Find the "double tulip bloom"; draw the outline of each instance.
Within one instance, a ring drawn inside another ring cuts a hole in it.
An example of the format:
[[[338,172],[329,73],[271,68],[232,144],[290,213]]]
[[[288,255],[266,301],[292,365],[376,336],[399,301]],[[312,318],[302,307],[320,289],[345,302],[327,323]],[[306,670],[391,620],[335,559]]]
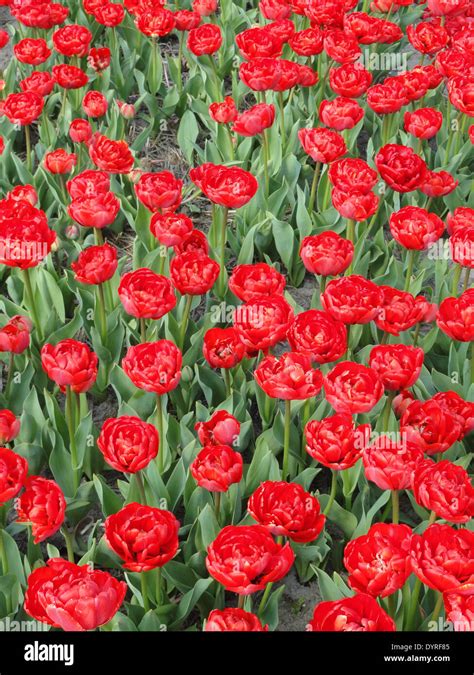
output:
[[[36,620],[66,631],[88,631],[93,630],[109,622],[117,612],[122,604],[127,590],[126,583],[118,580],[107,572],[92,569],[87,565],[77,565],[59,558],[47,560],[47,565],[36,569],[28,576],[24,607],[27,614]]]
[[[318,500],[306,491],[300,484],[274,481],[264,481],[251,496],[248,503],[248,510],[251,516],[261,525],[266,528],[275,536],[287,537],[297,543],[307,543],[316,539],[322,531],[325,521],[325,516],[320,513],[320,506]]]
[[[251,526],[227,526],[222,529],[215,540],[209,545],[206,566],[210,575],[224,586],[226,590],[234,592],[240,595],[248,595],[264,589],[267,583],[278,581],[288,573],[294,561],[294,554],[288,543],[283,545],[276,542],[268,530],[260,525]]]
[[[127,505],[116,513],[108,517],[105,522],[105,540],[110,547],[123,561],[124,568],[134,572],[144,572],[163,566],[174,557],[178,549],[178,537],[179,523],[170,511],[143,505],[134,502]]]

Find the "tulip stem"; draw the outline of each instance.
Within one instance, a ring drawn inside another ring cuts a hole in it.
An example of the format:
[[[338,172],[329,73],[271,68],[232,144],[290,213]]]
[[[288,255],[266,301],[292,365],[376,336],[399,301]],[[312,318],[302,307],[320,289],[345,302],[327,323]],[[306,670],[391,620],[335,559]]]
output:
[[[156,423],[158,431],[159,437],[159,448],[157,460],[157,464],[160,475],[163,473],[164,463],[163,452],[164,448],[163,427],[163,419],[162,400],[161,395],[157,394],[156,417]]]
[[[399,522],[399,494],[398,490],[392,490],[392,520],[393,524],[398,524]]]
[[[271,590],[273,586],[273,582],[269,582],[266,586],[259,605],[258,612],[257,611],[259,618],[262,615],[265,609]]]
[[[100,332],[103,345],[106,341],[107,333],[107,326],[105,308],[105,299],[103,286],[101,283],[97,285],[97,303],[99,318]]]
[[[269,194],[269,172],[268,168],[269,160],[269,147],[267,130],[265,129],[263,132],[262,144],[263,152],[263,166],[265,186],[265,197],[268,198]]]
[[[411,595],[410,604],[408,612],[406,619],[405,628],[408,631],[413,630],[414,626],[413,625],[415,617],[417,612],[418,606],[418,601],[422,585],[421,581],[417,576],[415,581]]]
[[[443,605],[443,594],[439,591],[436,603],[431,617],[431,621],[437,621],[442,609]]]
[[[388,614],[393,618],[395,618],[396,609],[395,604],[395,599],[394,594],[392,594],[387,597],[387,604]]]
[[[383,417],[383,422],[382,431],[387,433],[389,429],[388,429],[392,404],[395,394],[393,391],[389,391],[386,396],[386,400],[384,408]]]
[[[328,502],[324,510],[323,515],[328,516],[331,510],[333,504],[335,500],[337,488],[337,473],[335,470],[331,470],[332,473],[331,488]]]
[[[11,383],[13,378],[14,366],[14,353],[10,351],[9,358],[8,373],[4,393],[7,400],[8,400],[10,395]]]
[[[408,258],[405,283],[404,291],[408,293],[410,289],[411,279],[413,271],[415,255],[415,251],[411,248],[408,252]]]
[[[470,277],[471,268],[467,267],[465,269],[463,285],[463,292],[464,292],[468,289]]]
[[[310,196],[308,207],[308,211],[311,215],[315,205],[317,206],[316,195],[317,197],[317,189],[322,163],[320,162],[316,162],[314,170],[313,178],[311,187]]]
[[[179,35],[179,44],[177,62],[177,69],[178,73],[177,82],[178,93],[181,94],[183,89],[182,74],[183,49],[184,32],[180,30]]]
[[[355,244],[355,221],[352,219],[348,219],[346,235],[348,240],[353,244]],[[347,270],[347,275],[351,275],[353,268],[353,257]]]
[[[220,268],[218,282],[218,287],[217,289],[219,297],[223,298],[225,294],[225,276],[226,272],[225,261],[225,253],[227,238],[227,230],[228,208],[223,206],[221,217],[220,228],[220,238],[219,242],[220,248]]]
[[[70,386],[66,386],[66,420],[69,433],[71,461],[73,474],[73,480],[74,492],[76,492],[79,486],[80,479],[78,466],[76,442],[75,441],[74,398],[74,394]]]
[[[227,398],[232,394],[231,383],[230,370],[227,368],[222,368],[221,371],[225,384],[226,392],[226,396]]]
[[[4,539],[4,530],[2,526],[0,529],[0,559],[1,559],[3,575],[7,575],[9,570],[8,565],[8,560],[6,554],[5,544]]]
[[[462,271],[462,269],[461,265],[457,264],[456,263],[453,273],[451,290],[451,294],[455,297],[457,297],[458,293],[458,287]]]
[[[148,580],[146,572],[142,572],[140,576],[141,584],[141,591],[143,603],[143,606],[146,614],[150,609],[150,605],[148,595]]]
[[[94,228],[94,234],[95,242],[97,246],[101,246],[104,245],[104,240],[102,232],[103,231],[99,228]]]
[[[146,505],[147,503],[145,490],[144,483],[142,475],[140,471],[139,471],[135,474],[138,490],[140,494],[140,498],[143,505]]]
[[[474,342],[471,342],[471,384],[473,384],[474,382]]]
[[[284,107],[283,94],[280,90],[277,95],[280,114],[280,130],[282,146],[282,149],[284,149],[286,142],[285,119],[284,118]]]
[[[285,410],[284,433],[283,462],[282,471],[282,480],[287,480],[288,476],[289,452],[290,436],[291,414],[291,400],[285,400]]]
[[[68,561],[74,564],[75,560],[72,537],[70,532],[68,531],[66,527],[62,527],[61,532],[65,541],[67,552]]]
[[[185,305],[181,321],[179,336],[179,342],[178,347],[183,351],[188,323],[191,310],[193,296],[188,294],[186,297]]]
[[[161,606],[163,602],[163,587],[162,570],[161,566],[156,569],[156,597],[157,607]]]
[[[44,339],[34,299],[29,268],[25,268],[24,271],[24,276],[25,290],[27,298],[27,302],[29,306],[40,344]]]
[[[220,517],[221,499],[221,493],[219,492],[215,492],[214,496],[215,508],[215,513],[216,519],[218,524],[220,524],[219,517]]]
[[[4,531],[3,527],[0,527],[0,557],[2,565],[3,576],[7,575],[9,571],[8,561],[6,553],[4,538]],[[8,616],[12,610],[11,603],[11,596],[6,594],[5,593],[6,608],[6,612]]]
[[[238,601],[238,607],[239,609],[243,609],[244,607],[245,599],[245,595],[243,595],[239,594]]]
[[[146,323],[144,318],[140,317],[139,321],[140,329],[140,334],[141,342],[144,343],[146,342]]]
[[[25,128],[26,157],[27,169],[30,174],[32,173],[32,161],[31,138],[30,129],[29,125],[25,125],[24,130]]]

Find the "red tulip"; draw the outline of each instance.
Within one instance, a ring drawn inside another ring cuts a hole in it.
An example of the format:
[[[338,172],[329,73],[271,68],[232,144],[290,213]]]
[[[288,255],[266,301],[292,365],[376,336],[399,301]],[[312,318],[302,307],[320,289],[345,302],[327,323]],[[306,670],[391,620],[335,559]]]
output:
[[[410,148],[403,146],[394,144],[390,144],[382,147],[374,159],[378,170],[385,182],[394,190],[401,193],[404,193],[416,190],[423,184],[427,170],[426,162]]]
[[[346,158],[334,161],[329,168],[328,176],[333,186],[346,193],[352,191],[364,194],[369,193],[375,186],[378,180],[377,174],[364,160],[353,158]]]
[[[71,140],[75,143],[87,143],[92,137],[93,132],[90,123],[86,120],[76,119],[71,122],[69,129],[69,133]]]
[[[88,147],[91,160],[99,168],[107,172],[120,174],[127,173],[132,169],[134,163],[134,159],[127,142],[122,140],[118,141],[112,140],[96,132],[92,137]]]
[[[75,24],[71,24],[57,29],[53,34],[53,43],[56,50],[61,54],[68,57],[75,56],[82,57],[86,56],[89,50],[89,46],[93,36],[89,29],[82,25]]]
[[[268,356],[262,360],[254,372],[254,376],[258,384],[269,397],[285,400],[300,400],[315,397],[322,388],[323,377],[320,371],[312,368],[310,357],[296,352],[285,352],[280,357]]]
[[[79,67],[68,64],[61,64],[52,66],[52,72],[56,82],[61,87],[65,89],[78,89],[84,87],[89,81],[86,73]]]
[[[88,285],[95,285],[103,283],[112,278],[118,266],[116,248],[107,243],[100,246],[91,246],[83,250],[79,255],[76,261],[70,265],[73,270],[75,275],[75,280]]]
[[[99,118],[106,114],[108,107],[108,103],[106,98],[101,92],[94,90],[90,90],[85,95],[82,102],[82,109],[86,115],[92,118]]]
[[[204,630],[207,632],[264,632],[268,631],[268,626],[262,626],[258,617],[254,614],[238,608],[233,608],[229,607],[222,610],[216,609],[212,610],[208,616]]]
[[[24,38],[17,43],[13,48],[15,56],[21,63],[32,65],[38,65],[45,62],[50,57],[51,53],[46,41],[42,38],[35,39],[33,38]]]
[[[8,448],[0,448],[0,505],[3,505],[17,495],[23,486],[25,481],[28,469],[28,465],[27,460],[20,455]]]
[[[323,276],[336,276],[343,273],[349,266],[352,261],[354,253],[354,246],[351,241],[345,239],[333,231],[329,230],[316,235],[306,236],[301,242],[300,253],[305,268],[310,272],[314,274],[319,274]]]
[[[349,572],[348,583],[355,592],[367,593],[373,597],[387,597],[402,588],[411,572],[410,554],[412,535],[411,529],[406,525],[379,523],[370,527],[367,534],[349,541],[344,550],[344,565]]]
[[[309,421],[305,428],[306,444],[306,451],[310,456],[321,464],[333,470],[343,470],[352,466],[359,460],[370,438],[371,426],[366,424],[356,427],[352,415],[345,413],[340,413],[327,417],[321,421],[315,420]]]
[[[93,196],[86,196],[74,198],[68,207],[68,213],[72,219],[84,227],[92,227],[100,229],[110,226],[115,220],[120,210],[121,203],[117,197],[111,192],[101,192]]]
[[[179,207],[182,197],[182,181],[178,179],[169,171],[162,171],[155,173],[143,173],[138,181],[135,185],[135,190],[137,197],[144,205],[148,209],[154,213],[159,212],[164,213],[176,211]]]
[[[218,123],[223,124],[228,124],[235,121],[237,119],[238,113],[233,97],[228,96],[224,98],[224,102],[213,102],[209,107],[209,113],[212,119]]]
[[[195,56],[208,55],[214,54],[222,46],[222,36],[221,31],[218,25],[211,23],[206,23],[190,30],[187,41],[187,47]]]
[[[255,105],[237,116],[232,127],[232,131],[237,134],[242,136],[251,137],[261,133],[266,129],[273,125],[275,117],[275,107],[271,104],[262,103]]]
[[[347,350],[347,331],[344,323],[334,318],[326,312],[318,310],[309,310],[295,316],[288,330],[287,337],[292,350],[309,356],[318,363],[328,363],[338,360]]]
[[[351,275],[330,281],[325,290],[321,295],[321,301],[324,309],[335,318],[340,320],[347,324],[365,324],[376,318],[380,311],[381,297],[380,289],[373,282],[358,275]]]
[[[268,583],[279,581],[289,572],[294,560],[294,554],[288,543],[283,545],[276,542],[266,528],[259,525],[252,526],[225,526],[208,548],[208,555],[206,561],[206,566],[210,575],[225,587],[226,591],[232,591],[241,595],[247,595],[263,589]]]
[[[303,56],[313,56],[321,53],[323,46],[323,33],[321,29],[317,27],[311,27],[313,28],[308,28],[295,33],[289,40],[289,44],[292,50],[297,54]]]
[[[446,460],[435,462],[428,459],[419,464],[413,476],[413,492],[417,503],[436,514],[440,518],[449,522],[460,523],[468,522],[474,515],[474,489],[471,484],[469,476],[464,468]]]
[[[162,395],[176,388],[181,377],[182,354],[176,345],[168,340],[161,340],[154,342],[144,343],[129,347],[128,351],[122,361],[122,368],[135,386],[146,391]]]
[[[220,265],[214,260],[205,255],[192,252],[187,252],[174,257],[171,261],[170,266],[170,274],[173,284],[182,295],[203,295],[210,291],[219,276]]]
[[[153,507],[132,502],[123,507],[120,511],[107,517],[105,521],[105,539],[108,545],[123,561],[123,567],[133,572],[144,572],[163,566],[174,557],[178,549],[178,533],[180,524],[171,512]]]
[[[436,319],[439,328],[451,338],[463,342],[469,342],[474,340],[474,289],[468,289],[458,298],[448,297],[440,304]]]
[[[320,513],[320,505],[317,499],[306,491],[299,484],[280,481],[264,481],[250,497],[248,503],[248,510],[251,516],[261,525],[274,535],[286,537],[297,543],[307,543],[316,539],[322,531],[325,521],[325,516]]]
[[[2,444],[11,442],[15,438],[17,437],[20,431],[20,420],[16,418],[15,414],[8,409],[2,409],[0,412],[0,443]]]
[[[378,328],[391,334],[397,336],[402,332],[409,329],[419,322],[432,320],[430,317],[432,307],[423,296],[417,296],[416,298],[409,293],[387,286],[380,286],[382,301],[380,311],[374,320]]]
[[[216,492],[220,493],[228,491],[231,484],[239,483],[241,481],[243,472],[243,462],[242,455],[227,445],[219,445],[213,444],[206,446],[200,451],[190,467],[191,474],[199,486],[211,492]]]
[[[350,598],[345,598],[341,600],[322,602],[317,605],[314,611],[313,618],[307,626],[307,631],[351,632],[356,631],[363,632],[396,631],[395,622],[380,606],[374,598],[366,594],[360,593]]]
[[[260,27],[258,26],[247,29],[236,35],[235,41],[240,52],[243,58],[250,61],[256,58],[263,58],[268,57],[273,58],[281,56],[283,42],[270,31],[268,26]]]
[[[423,365],[424,354],[423,349],[401,344],[396,345],[378,345],[372,348],[369,358],[369,364],[377,373],[385,389],[394,391],[410,388],[415,383],[419,376]]]
[[[49,95],[52,91],[56,83],[53,77],[49,72],[43,71],[33,71],[30,75],[26,77],[19,82],[20,87],[23,92],[32,92],[44,97]]]
[[[463,430],[463,426],[457,417],[440,405],[438,401],[431,399],[427,401],[416,401],[412,403],[401,418],[401,431],[411,440],[419,444],[427,454],[432,455],[446,451],[458,440]]]
[[[77,162],[77,156],[73,153],[69,154],[63,149],[59,149],[52,152],[46,153],[44,157],[44,165],[47,171],[53,174],[58,174],[63,175],[72,172]]]
[[[19,354],[25,351],[30,346],[30,335],[32,327],[32,323],[29,318],[19,315],[14,315],[0,330],[0,352],[9,352],[13,354]]]
[[[98,359],[96,354],[83,342],[67,338],[54,345],[47,343],[41,348],[41,358],[42,366],[47,375],[59,386],[63,392],[68,385],[75,393],[82,393],[88,391],[93,385],[97,376]]]
[[[443,118],[442,113],[432,108],[423,108],[412,112],[407,111],[404,116],[404,122],[405,130],[407,131],[417,138],[426,139],[431,138],[437,134],[441,127],[443,122]]]
[[[422,250],[427,248],[439,239],[444,230],[444,222],[435,214],[429,213],[425,209],[413,206],[407,206],[392,214],[389,221],[391,233],[398,243],[410,250]]]
[[[312,129],[300,129],[298,136],[305,152],[312,157],[313,161],[327,163],[332,162],[346,152],[346,146],[344,140],[341,135],[334,131],[320,127]]]
[[[126,273],[121,279],[118,290],[118,294],[126,312],[132,316],[142,319],[152,319],[157,320],[172,310],[176,304],[176,298],[173,287],[169,279],[162,275],[158,274],[147,268],[142,268]]]
[[[357,98],[366,92],[372,81],[372,74],[362,65],[358,63],[348,63],[336,68],[330,68],[329,73],[329,81],[331,89],[339,95],[353,98]]]
[[[445,48],[448,42],[449,36],[445,28],[439,22],[432,21],[428,22],[421,22],[414,25],[410,23],[407,27],[407,37],[412,46],[418,51],[423,54],[428,54],[432,55]]]
[[[32,476],[26,479],[23,492],[17,502],[17,522],[31,523],[35,544],[42,542],[56,533],[64,522],[66,506],[66,501],[63,493],[57,482],[38,476]]]
[[[245,347],[238,334],[234,328],[212,328],[205,333],[203,343],[203,356],[212,368],[232,368],[238,364],[245,356]]]
[[[293,310],[282,296],[273,296],[269,297],[261,297],[237,307],[234,313],[234,327],[241,340],[246,347],[247,351],[254,352],[261,350],[265,351],[285,338],[289,326],[293,317]]]
[[[327,126],[338,131],[352,128],[364,117],[364,110],[355,100],[344,97],[338,97],[330,101],[323,100],[319,109],[319,115],[322,122]]]
[[[413,571],[428,587],[441,592],[452,591],[466,584],[472,585],[474,578],[474,532],[466,529],[455,529],[448,525],[440,524],[431,524],[422,535],[413,535],[411,557]]]
[[[413,475],[416,468],[423,459],[423,448],[418,444],[409,440],[401,434],[401,440],[394,440],[389,436],[382,435],[371,445],[366,448],[363,453],[363,463],[367,479],[373,482],[382,490],[396,490],[409,489],[412,484]]]
[[[277,295],[283,295],[286,283],[285,277],[273,267],[265,263],[254,263],[256,264],[239,265],[234,268],[229,279],[229,288],[238,298],[244,302],[248,302],[256,299],[262,297]]]
[[[108,464],[118,471],[133,474],[143,469],[157,456],[159,447],[159,438],[158,433],[154,426],[141,420],[140,418],[132,416],[121,416],[117,418],[109,418],[104,423],[97,441],[97,446],[104,456]]]
[[[224,410],[217,410],[207,422],[197,422],[194,429],[197,431],[199,440],[203,446],[210,445],[223,445],[232,446],[237,443],[240,431],[240,422],[232,415]]]
[[[341,361],[324,378],[325,397],[337,413],[349,413],[353,414],[370,411],[378,402],[383,394],[383,387],[376,371],[365,366],[348,361]]]
[[[156,6],[139,13],[135,23],[139,31],[149,37],[155,38],[162,37],[170,33],[175,28],[175,20],[172,12],[159,6]]]
[[[35,619],[66,631],[89,631],[109,622],[120,608],[127,590],[126,583],[118,580],[107,572],[93,569],[87,565],[79,565],[57,558],[47,560],[47,566],[37,568],[28,576],[24,607],[26,612]]]
[[[9,94],[6,99],[2,102],[2,112],[12,124],[18,124],[23,126],[29,125],[39,117],[44,107],[44,101],[41,95],[33,91],[28,91],[21,93]]]
[[[252,174],[237,166],[229,167],[207,163],[190,170],[190,178],[205,195],[209,199],[215,203],[228,208],[240,208],[249,202],[255,194],[258,188],[258,182]]]

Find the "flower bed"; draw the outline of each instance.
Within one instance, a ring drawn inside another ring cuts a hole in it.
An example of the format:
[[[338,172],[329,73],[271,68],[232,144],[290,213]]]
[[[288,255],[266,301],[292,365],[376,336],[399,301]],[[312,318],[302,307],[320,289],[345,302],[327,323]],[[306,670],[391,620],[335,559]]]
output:
[[[474,139],[474,10],[470,0],[375,1],[339,0],[195,0],[187,8],[154,0],[76,0],[63,4],[42,0],[0,0],[12,13],[6,30],[0,30],[0,48],[13,49],[0,86],[0,346],[2,370],[0,409],[0,555],[2,578],[0,617],[68,631],[272,631],[289,628],[285,580],[291,579],[294,613],[305,607],[307,631],[427,631],[444,619],[457,630],[473,630],[474,492],[469,475],[474,424],[474,291],[470,274],[474,261],[473,145]]]

